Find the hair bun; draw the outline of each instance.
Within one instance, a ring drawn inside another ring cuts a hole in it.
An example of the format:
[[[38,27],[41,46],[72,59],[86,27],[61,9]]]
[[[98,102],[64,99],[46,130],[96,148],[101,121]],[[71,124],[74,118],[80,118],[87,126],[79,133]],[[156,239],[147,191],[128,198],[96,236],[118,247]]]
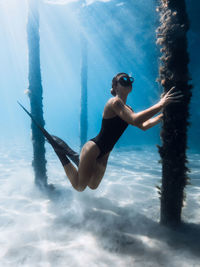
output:
[[[112,95],[115,96],[116,96],[116,93],[114,89],[112,87],[111,90],[110,90]]]

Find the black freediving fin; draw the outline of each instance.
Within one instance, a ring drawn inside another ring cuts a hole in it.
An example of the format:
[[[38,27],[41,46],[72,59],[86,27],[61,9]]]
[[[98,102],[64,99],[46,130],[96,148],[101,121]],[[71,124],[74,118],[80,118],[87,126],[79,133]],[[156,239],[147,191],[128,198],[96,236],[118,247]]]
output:
[[[52,137],[57,144],[61,147],[62,152],[64,152],[78,167],[79,163],[79,154],[73,150],[72,150],[70,146],[69,148],[69,145],[60,138],[56,136],[52,135]],[[58,150],[59,152],[59,149]]]
[[[29,116],[37,127],[41,130],[44,136],[46,137],[50,144],[54,144],[54,141],[50,134],[41,126],[40,126],[31,114],[21,103],[17,101],[17,102],[22,108]]]
[[[79,163],[79,157],[78,153],[74,151],[61,139],[56,136],[51,135],[41,126],[40,126],[31,114],[22,104],[17,101],[18,103],[26,113],[27,113],[34,123],[41,131],[46,138],[49,143],[51,144],[55,151],[55,152],[62,153],[63,153],[70,157],[70,158],[78,167]]]

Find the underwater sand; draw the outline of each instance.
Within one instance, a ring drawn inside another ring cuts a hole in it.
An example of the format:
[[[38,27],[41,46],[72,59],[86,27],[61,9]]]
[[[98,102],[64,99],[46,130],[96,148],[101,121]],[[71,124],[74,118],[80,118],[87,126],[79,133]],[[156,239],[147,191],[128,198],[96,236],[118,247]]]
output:
[[[161,164],[158,164],[159,156],[156,147],[130,150],[114,150],[111,154],[104,179],[97,190],[88,189],[80,193],[74,190],[67,179],[61,166],[50,147],[47,147],[48,170],[49,182],[55,185],[55,190],[49,194],[38,191],[34,184],[33,171],[31,165],[31,149],[15,146],[7,150],[3,146],[0,153],[0,179],[1,183],[0,194],[0,266],[52,267],[57,266],[64,267],[108,267],[113,266],[118,267],[137,266],[146,267],[167,266],[172,267],[199,266],[200,254],[200,155],[196,153],[188,153],[191,183],[186,189],[187,197],[186,205],[183,210],[183,220],[187,223],[178,231],[170,230],[158,224],[160,213],[159,196],[155,185],[160,185],[161,169]]]

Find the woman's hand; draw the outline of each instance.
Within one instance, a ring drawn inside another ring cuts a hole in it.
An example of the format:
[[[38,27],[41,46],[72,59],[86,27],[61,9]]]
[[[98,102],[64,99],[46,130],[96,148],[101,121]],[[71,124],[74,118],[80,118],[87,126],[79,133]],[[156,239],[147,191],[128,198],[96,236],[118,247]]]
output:
[[[181,91],[178,91],[173,93],[173,92],[175,88],[176,87],[172,87],[167,93],[161,95],[161,101],[160,99],[159,104],[163,107],[167,106],[168,104],[176,102],[180,102],[180,99],[184,96],[181,93]]]

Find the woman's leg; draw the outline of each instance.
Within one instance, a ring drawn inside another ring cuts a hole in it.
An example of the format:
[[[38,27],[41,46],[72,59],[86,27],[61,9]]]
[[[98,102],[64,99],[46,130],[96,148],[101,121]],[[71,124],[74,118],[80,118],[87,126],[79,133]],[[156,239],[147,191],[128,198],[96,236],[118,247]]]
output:
[[[90,189],[97,189],[97,188],[99,185],[104,175],[107,165],[108,159],[110,152],[109,152],[99,159],[96,160],[96,163],[92,177],[88,185],[89,188],[90,186]]]
[[[82,191],[87,187],[95,170],[96,164],[96,159],[98,156],[100,152],[99,148],[97,146],[94,142],[90,141],[88,141],[83,147],[80,156],[80,161],[78,170],[76,169],[72,163],[69,163],[64,166],[64,169],[74,189],[81,192]]]

